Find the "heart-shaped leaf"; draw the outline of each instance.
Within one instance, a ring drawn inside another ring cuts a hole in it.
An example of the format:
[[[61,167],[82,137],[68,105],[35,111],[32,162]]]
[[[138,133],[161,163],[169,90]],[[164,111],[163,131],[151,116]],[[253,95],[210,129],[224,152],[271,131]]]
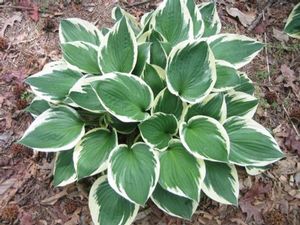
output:
[[[171,140],[167,149],[160,154],[160,166],[161,164],[159,183],[164,189],[174,194],[188,198],[193,200],[199,203],[200,197],[200,191],[203,180],[205,176],[205,166],[203,160],[199,160],[195,158],[187,151],[179,140]]]
[[[222,125],[216,120],[210,117],[204,116],[195,116],[190,119],[187,123],[182,123],[179,129],[180,134],[180,138],[184,146],[190,153],[196,157],[212,161],[228,162],[229,150],[229,138],[225,130]]]
[[[151,195],[157,183],[159,176],[159,172],[160,168],[158,155],[147,145],[143,143],[137,143],[130,147],[126,145],[120,145],[114,149],[110,155],[109,159],[108,172],[108,177],[109,183],[116,192],[125,198],[132,202],[142,205],[144,205],[147,200]]]

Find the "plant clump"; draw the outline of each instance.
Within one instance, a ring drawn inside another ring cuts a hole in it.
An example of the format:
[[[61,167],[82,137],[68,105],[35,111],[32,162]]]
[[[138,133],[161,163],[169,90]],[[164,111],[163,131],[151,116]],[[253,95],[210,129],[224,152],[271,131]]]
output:
[[[113,10],[112,16],[116,23],[113,27],[100,30],[89,22],[76,18],[64,19],[60,24],[59,35],[63,58],[59,61],[49,63],[39,72],[27,78],[27,82],[36,96],[27,109],[35,119],[20,141],[23,145],[42,152],[56,152],[53,185],[63,186],[91,176],[98,176],[91,188],[89,196],[89,207],[94,224],[130,224],[134,219],[139,209],[150,199],[162,210],[170,215],[185,219],[190,219],[198,206],[203,193],[219,203],[238,205],[239,184],[236,166],[245,167],[248,173],[254,175],[265,170],[266,166],[282,158],[283,154],[271,134],[261,125],[252,119],[257,107],[258,103],[251,80],[240,69],[251,61],[265,45],[255,40],[238,34],[221,33],[221,23],[214,3],[203,3],[197,6],[193,0],[165,0],[156,10],[145,14],[139,22],[130,14],[118,7]]]

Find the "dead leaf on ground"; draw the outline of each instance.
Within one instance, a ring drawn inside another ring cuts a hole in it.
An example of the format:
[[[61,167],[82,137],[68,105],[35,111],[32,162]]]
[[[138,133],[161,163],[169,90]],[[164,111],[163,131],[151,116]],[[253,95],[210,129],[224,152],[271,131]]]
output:
[[[79,207],[73,214],[70,220],[65,223],[65,225],[75,225],[79,224],[80,218],[79,214],[81,213],[81,209]]]
[[[17,22],[21,22],[22,20],[22,14],[19,12],[17,12],[17,13],[13,15],[13,16],[6,20],[3,26],[3,27],[0,32],[0,36],[2,37],[4,36],[5,32],[8,27],[9,26],[13,27],[14,23]]]
[[[11,178],[4,181],[4,182],[0,184],[0,195],[4,194],[9,188],[13,186],[13,183],[14,185],[17,181],[17,179],[15,178]]]
[[[247,14],[242,12],[237,8],[226,8],[227,13],[231,16],[233,17],[237,17],[242,25],[245,27],[247,27],[252,24],[253,20],[254,21],[256,17],[256,15],[252,13],[247,13]]]
[[[295,74],[294,70],[293,70],[286,65],[284,64],[282,65],[281,66],[280,71],[281,71],[283,78],[286,83],[287,84],[284,84],[285,87],[289,87],[291,88],[298,99],[300,99],[300,91],[299,78],[296,77]],[[280,75],[276,80],[280,78],[281,80]]]
[[[274,39],[275,37],[278,41],[283,42],[287,42],[289,40],[289,36],[282,31],[275,28],[273,28],[273,33]]]
[[[67,190],[65,188],[64,190],[55,195],[45,199],[41,201],[41,204],[44,205],[53,205],[61,198],[68,194]]]

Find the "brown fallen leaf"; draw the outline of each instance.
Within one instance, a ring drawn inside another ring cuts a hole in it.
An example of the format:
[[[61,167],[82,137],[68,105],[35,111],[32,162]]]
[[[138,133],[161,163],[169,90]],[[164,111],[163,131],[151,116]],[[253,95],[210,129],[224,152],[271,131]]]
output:
[[[75,225],[79,224],[80,218],[79,214],[81,213],[81,209],[79,207],[73,214],[70,220],[65,223],[65,225]]]
[[[0,195],[4,194],[7,190],[15,184],[17,180],[16,178],[11,178],[4,181],[4,182],[0,184]]]
[[[274,39],[275,37],[278,41],[283,42],[287,42],[289,40],[289,36],[282,31],[275,28],[273,28],[273,33]]]
[[[260,195],[268,193],[271,191],[272,185],[270,184],[263,185],[265,184],[258,182],[260,183],[255,183],[247,193],[240,199],[239,204],[240,207],[243,212],[247,214],[246,222],[248,222],[253,218],[257,225],[258,224],[263,224],[262,211],[265,207],[265,206],[264,202],[258,205],[253,205],[253,201],[254,202],[256,197]]]
[[[283,85],[286,87],[290,87],[293,91],[297,98],[300,99],[300,91],[299,78],[296,77],[295,74],[294,70],[293,70],[287,66],[288,65],[282,64],[280,70],[284,78],[284,81],[287,83]]]
[[[237,17],[242,25],[245,27],[247,27],[252,24],[253,20],[254,21],[256,17],[256,15],[251,13],[247,13],[247,14],[242,12],[237,8],[226,8],[227,13],[231,16],[233,17]]]
[[[53,205],[61,198],[68,194],[66,189],[64,189],[64,190],[55,195],[48,198],[42,200],[41,203],[43,205]]]
[[[9,26],[13,27],[14,23],[17,22],[21,22],[22,20],[22,14],[19,12],[17,12],[17,13],[13,15],[13,16],[6,20],[5,21],[4,25],[3,26],[3,27],[0,32],[0,36],[3,37],[5,33],[5,32],[8,27]]]

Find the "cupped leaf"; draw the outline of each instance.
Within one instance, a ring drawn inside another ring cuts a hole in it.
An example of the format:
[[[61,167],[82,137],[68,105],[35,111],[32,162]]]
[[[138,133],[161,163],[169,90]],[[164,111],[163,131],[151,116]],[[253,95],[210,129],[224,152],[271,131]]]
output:
[[[293,9],[289,16],[285,26],[284,31],[290,36],[294,38],[300,39],[300,3],[298,3]]]
[[[232,91],[234,92],[229,92],[225,97],[227,108],[227,117],[236,116],[240,116],[244,117],[251,118],[253,117],[256,111],[258,104],[258,99],[255,97],[251,95],[241,92],[236,92]]]
[[[125,134],[129,134],[133,132],[137,127],[138,123],[126,123],[119,120],[115,117],[112,116],[109,122],[110,126],[111,126],[117,130],[119,132],[117,133]]]
[[[178,217],[184,219],[190,220],[192,216],[196,210],[199,203],[190,199],[179,196],[165,190],[158,184],[157,184],[155,189],[151,197],[151,199],[155,204],[156,206],[166,213],[172,216]]]
[[[54,108],[49,109],[38,116],[25,132],[23,136],[19,142],[24,145],[28,147],[32,148],[38,151],[51,152],[61,151],[64,150],[68,150],[74,147],[84,134],[85,130],[84,128],[84,124],[75,110],[66,106],[59,106]]]
[[[185,104],[181,101],[179,97],[172,94],[171,94],[167,88],[165,88],[157,95],[154,101],[153,106],[151,109],[151,113],[162,112],[168,114],[173,114],[179,120],[180,120]]]
[[[193,27],[187,6],[186,6],[182,0],[165,0],[156,10],[154,17],[151,22],[152,26],[160,33],[161,33],[166,40],[173,45],[190,38],[193,37]]]
[[[68,63],[69,63],[71,68],[73,68],[82,72],[94,74],[99,74],[101,73],[99,68],[97,59],[98,57],[98,46],[93,45],[89,43],[80,41],[75,41],[73,42],[69,42],[63,43],[61,44],[63,55],[64,60]]]
[[[108,157],[110,153],[118,144],[117,135],[115,131],[111,131],[107,129],[100,128],[96,128],[87,132],[76,146],[74,150],[73,159],[78,179],[80,179],[97,174],[103,171],[107,168],[107,163]]]
[[[252,81],[249,78],[245,73],[241,73],[239,74],[240,78],[240,81],[238,85],[234,87],[234,90],[237,91],[246,93],[252,95],[254,94],[255,88]]]
[[[221,29],[221,22],[217,11],[215,2],[204,2],[199,5],[198,6],[200,12],[202,16],[202,19],[204,23],[204,32],[203,37],[207,37],[220,33]]]
[[[147,64],[146,65],[142,75],[142,79],[149,85],[153,92],[154,96],[156,96],[161,90],[165,88],[165,72],[162,68],[155,65]]]
[[[77,18],[69,18],[61,21],[59,29],[59,33],[60,43],[72,42],[77,41],[81,41],[89,43],[98,46],[100,45],[100,41],[101,35],[97,27],[90,23],[90,22]]]
[[[242,67],[251,62],[254,57],[259,53],[264,46],[263,44],[251,38],[242,35],[223,33],[225,34],[220,34],[209,37],[208,40],[210,46],[214,55],[217,60],[223,60],[228,62],[232,64],[237,69]]]
[[[55,159],[53,171],[53,185],[56,186],[65,186],[72,183],[76,181],[76,174],[72,157],[73,157],[73,149],[65,151],[59,152],[58,152]]]
[[[129,73],[133,70],[137,60],[138,51],[138,47],[136,41],[136,39],[131,27],[128,24],[127,20],[123,17],[122,19],[117,22],[110,32],[106,35],[101,43],[100,50],[98,55],[98,59],[100,68],[103,73],[108,73],[116,71],[121,72]]]
[[[134,32],[136,34],[137,34],[141,31],[140,24],[138,23],[136,18],[132,15],[124,10],[118,6],[117,6],[113,8],[112,13],[112,17],[115,21],[119,21],[120,20],[124,17],[126,18],[130,26]]]
[[[238,72],[234,67],[234,66],[229,63],[225,61],[219,60],[216,61],[217,80],[214,87],[214,91],[224,91],[232,89],[238,85],[239,85],[241,81]]]
[[[94,76],[83,76],[82,78],[77,81],[77,82],[71,89],[68,96],[76,106],[86,110],[90,112],[97,113],[101,113],[105,112],[105,110],[102,105],[96,93],[93,89],[91,85],[91,82],[98,78]]]
[[[146,42],[138,45],[138,52],[137,61],[133,71],[132,74],[140,76],[142,73],[145,67],[146,63],[149,63],[150,61],[150,49],[151,43],[147,42]]]
[[[214,200],[223,204],[230,204],[237,205],[238,201],[239,189],[239,184],[237,171],[234,165],[227,164],[214,162],[205,161],[206,171],[206,175],[204,181],[202,190],[208,197]]]
[[[221,122],[225,120],[227,116],[227,110],[226,105],[225,98],[224,94],[220,93],[212,93],[207,96],[201,103],[194,104],[189,106],[185,115],[185,121],[187,121],[193,117],[198,115],[202,115],[211,117]]]
[[[127,225],[131,224],[134,220],[139,210],[139,206],[130,202],[119,195],[111,188],[107,180],[106,175],[97,179],[92,186],[89,195],[89,207],[91,214],[92,220],[95,225]]]
[[[203,35],[204,29],[204,23],[202,19],[202,16],[196,5],[194,0],[184,0],[190,14],[193,26],[194,37],[200,37]]]
[[[166,72],[167,76],[167,86],[170,92],[180,97],[183,101],[194,104],[203,100],[211,91],[216,81],[216,70],[215,61],[212,53],[207,43],[206,42],[197,40],[198,41],[185,42],[181,43],[174,47],[169,56],[167,66]]]
[[[201,186],[205,176],[205,166],[203,160],[194,158],[191,154],[187,151],[179,140],[171,140],[168,147],[165,151],[160,154],[160,173],[159,184],[166,190],[174,194],[199,202],[200,198]]]
[[[179,129],[180,138],[185,148],[193,155],[198,158],[209,160],[211,161],[228,162],[229,150],[229,138],[223,126],[216,120],[210,117],[204,116],[195,116],[190,119],[187,123],[182,123]]]
[[[59,61],[57,62],[53,62],[46,65],[43,70],[31,76],[26,79],[26,83],[29,84],[34,94],[40,98],[45,100],[56,104],[63,101],[67,96],[69,91],[76,82],[81,78],[81,74],[79,72],[69,69],[65,63]]]
[[[264,166],[272,163],[279,160],[284,156],[275,140],[271,135],[264,127],[253,120],[249,118],[244,118],[235,116],[230,118],[225,121],[224,126],[228,134],[230,141],[230,151],[229,160],[233,163],[242,166]]]
[[[49,103],[46,101],[37,97],[35,97],[32,101],[30,105],[28,107],[24,110],[28,112],[35,118],[51,107]]]
[[[120,120],[124,122],[134,122],[141,121],[147,118],[149,115],[147,112],[149,109],[153,100],[153,94],[150,87],[140,78],[136,76],[123,73],[119,73],[109,73],[97,78],[97,80],[93,81],[92,85],[98,96],[103,107],[114,116]]]
[[[162,149],[166,148],[173,135],[177,133],[178,126],[176,117],[173,114],[156,113],[139,124],[139,129],[143,139],[147,144],[155,148]]]
[[[114,149],[110,155],[109,159],[108,170],[108,177],[109,183],[114,190],[119,194],[130,201],[142,205],[146,204],[145,203],[152,193],[157,183],[159,176],[159,172],[160,168],[158,155],[147,145],[143,143],[135,143],[133,146],[129,147],[126,145],[120,145]]]

